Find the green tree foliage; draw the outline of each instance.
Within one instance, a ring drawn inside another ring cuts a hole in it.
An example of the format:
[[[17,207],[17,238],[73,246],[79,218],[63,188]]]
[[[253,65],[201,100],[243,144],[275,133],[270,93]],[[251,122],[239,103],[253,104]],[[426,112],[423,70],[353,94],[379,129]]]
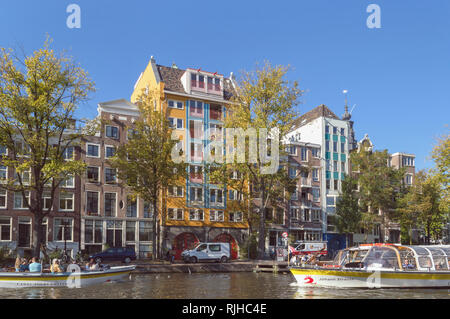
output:
[[[447,218],[450,212],[450,134],[447,134],[438,139],[438,143],[433,149],[432,154],[432,158],[435,163],[435,168],[434,170],[437,178],[441,186],[443,195],[441,203],[443,211],[447,212]]]
[[[395,214],[399,195],[402,188],[402,183],[404,176],[404,168],[399,169],[388,166],[389,155],[387,150],[381,151],[369,151],[362,147],[359,151],[351,154],[351,162],[359,188],[359,203],[362,210],[362,217],[364,228],[368,230],[373,228],[375,223],[380,222],[383,227],[387,225],[388,221],[396,218]],[[384,235],[381,239],[384,240]]]
[[[172,139],[172,131],[164,111],[155,111],[154,105],[158,101],[155,93],[141,95],[139,105],[140,116],[133,126],[128,128],[134,133],[129,137],[128,142],[119,146],[115,156],[110,160],[111,166],[117,169],[118,177],[132,192],[134,196],[138,197],[151,204],[153,215],[153,258],[157,258],[160,253],[159,246],[160,224],[162,216],[162,205],[157,204],[162,201],[162,195],[169,185],[176,185],[179,179],[186,176],[186,165],[184,161],[177,163],[172,160],[172,152],[178,141]],[[181,148],[178,154],[183,156]]]
[[[346,176],[344,180],[342,180],[342,189],[341,193],[340,198],[336,205],[336,216],[335,223],[337,228],[340,233],[345,233],[347,236],[347,246],[348,244],[348,236],[350,233],[354,233],[358,232],[361,228],[362,217],[358,203],[357,182],[354,178],[350,176]]]
[[[44,47],[21,59],[12,49],[1,49],[0,58],[0,145],[7,148],[7,155],[2,156],[2,165],[13,168],[15,173],[0,185],[2,189],[21,194],[24,205],[34,216],[33,229],[33,255],[39,256],[40,248],[44,240],[41,228],[43,218],[48,215],[53,208],[54,197],[61,182],[68,178],[82,173],[85,169],[84,162],[77,160],[66,160],[69,149],[79,143],[82,135],[74,126],[74,114],[77,106],[88,98],[88,94],[94,90],[94,85],[85,71],[66,56],[56,54],[50,47],[50,41],[46,40]],[[42,197],[44,192],[49,192],[52,205],[44,210]],[[26,194],[30,194],[28,200]]]
[[[267,154],[275,154],[276,150],[280,156],[285,155],[282,139],[292,128],[298,113],[296,109],[301,92],[296,81],[292,82],[285,79],[289,67],[279,66],[273,66],[267,61],[263,67],[258,67],[254,72],[244,72],[236,88],[236,93],[229,107],[225,123],[225,128],[241,128],[245,130],[252,128],[256,129],[259,141],[261,133],[260,129],[267,129],[268,136],[271,141]],[[264,162],[265,155],[264,150],[258,149],[257,163],[251,163],[248,159],[249,151],[252,146],[248,137],[245,141],[245,147],[247,159],[246,163],[229,163],[226,168],[239,171],[243,177],[247,177],[250,186],[253,199],[249,212],[249,221],[257,219],[258,243],[258,258],[263,258],[265,253],[265,244],[266,208],[271,207],[276,208],[279,203],[285,196],[285,192],[292,193],[295,189],[296,180],[288,177],[287,169],[279,169],[270,174],[264,173],[264,169],[271,165]],[[280,134],[276,138],[269,134],[276,131]],[[237,143],[237,139],[233,142]]]
[[[404,196],[399,200],[400,205],[401,221],[403,225],[418,228],[423,228],[425,232],[427,243],[432,239],[438,240],[442,238],[442,232],[446,221],[445,212],[442,208],[441,202],[442,198],[442,194],[439,180],[439,176],[433,174],[422,169],[416,174],[414,184]]]

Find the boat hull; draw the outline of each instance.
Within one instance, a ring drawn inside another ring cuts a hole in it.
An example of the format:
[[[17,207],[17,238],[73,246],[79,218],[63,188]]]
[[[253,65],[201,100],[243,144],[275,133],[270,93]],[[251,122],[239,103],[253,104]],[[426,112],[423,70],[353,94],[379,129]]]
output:
[[[55,274],[45,273],[0,273],[0,288],[16,288],[39,287],[60,287],[79,288],[101,283],[119,280],[129,275],[135,268],[135,266],[125,266],[121,267],[112,267],[107,270],[103,271],[74,272],[70,273],[59,273]]]
[[[327,287],[350,288],[450,288],[450,272],[435,272],[403,271],[374,271],[352,270],[309,269],[305,268],[290,268],[291,272],[295,278],[299,286],[306,287]]]

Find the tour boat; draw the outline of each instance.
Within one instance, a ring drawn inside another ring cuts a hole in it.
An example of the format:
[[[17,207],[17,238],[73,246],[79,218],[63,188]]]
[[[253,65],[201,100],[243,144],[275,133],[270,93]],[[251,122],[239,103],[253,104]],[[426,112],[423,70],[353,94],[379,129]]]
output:
[[[371,244],[340,250],[333,262],[328,264],[319,262],[315,265],[297,266],[290,267],[291,272],[295,278],[299,286],[306,287],[331,287],[354,288],[450,288],[450,245],[424,246],[409,246],[393,244]]]
[[[60,273],[42,273],[20,272],[0,272],[0,288],[15,288],[38,287],[62,287],[77,288],[84,287],[89,285],[107,282],[116,281],[130,274],[136,267],[136,265],[111,267],[103,270],[81,271],[79,267],[75,265],[68,265],[68,272]]]

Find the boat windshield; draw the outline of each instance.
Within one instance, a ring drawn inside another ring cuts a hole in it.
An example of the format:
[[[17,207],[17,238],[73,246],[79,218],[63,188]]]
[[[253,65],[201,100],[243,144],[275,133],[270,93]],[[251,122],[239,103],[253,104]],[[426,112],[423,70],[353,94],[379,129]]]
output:
[[[399,268],[397,252],[396,252],[395,248],[391,247],[372,247],[363,261],[365,265],[370,268],[381,268],[394,269]]]

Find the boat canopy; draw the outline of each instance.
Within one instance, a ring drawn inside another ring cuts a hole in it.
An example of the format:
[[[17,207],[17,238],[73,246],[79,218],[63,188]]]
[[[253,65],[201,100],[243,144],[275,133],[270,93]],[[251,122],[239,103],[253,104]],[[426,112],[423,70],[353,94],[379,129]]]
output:
[[[387,244],[373,244],[369,245],[362,245],[357,247],[349,248],[340,251],[335,257],[334,264],[341,267],[362,267],[370,269],[374,269],[416,271],[428,271],[432,270],[441,271],[449,271],[450,259],[450,246],[439,245],[435,246],[414,246]]]

